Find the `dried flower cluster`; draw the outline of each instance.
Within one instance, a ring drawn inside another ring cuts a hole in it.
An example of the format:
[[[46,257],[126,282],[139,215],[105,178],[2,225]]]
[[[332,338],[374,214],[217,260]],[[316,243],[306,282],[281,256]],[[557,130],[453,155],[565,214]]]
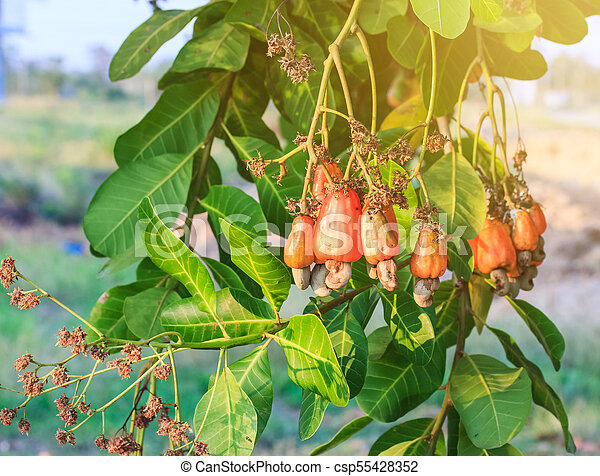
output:
[[[76,424],[78,418],[78,414],[75,408],[71,404],[69,398],[63,394],[55,401],[57,408],[59,412],[57,416],[64,421],[66,426],[72,426]]]
[[[9,256],[1,261],[0,268],[0,281],[4,288],[9,288],[13,283],[16,279],[15,275],[17,272],[15,265],[14,266],[15,261],[12,257]]]
[[[171,366],[167,364],[164,364],[159,366],[154,369],[153,373],[156,378],[160,380],[166,380],[170,377],[171,373]]]
[[[127,360],[132,363],[139,362],[141,360],[142,348],[132,343],[127,343],[120,352],[126,356]]]
[[[435,223],[434,216],[439,213],[439,209],[433,205],[427,204],[422,205],[424,206],[417,207],[413,215],[414,219],[422,223]]]
[[[31,363],[33,358],[31,354],[27,353],[19,357],[15,360],[14,365],[15,370],[19,372],[23,370]]]
[[[105,436],[103,433],[96,438],[94,443],[99,449],[103,450],[107,450],[108,448],[109,441]]]
[[[40,296],[35,294],[32,292],[24,292],[21,288],[17,288],[7,295],[11,296],[10,297],[10,305],[15,305],[21,310],[27,310],[36,307],[40,302]]]
[[[19,421],[17,425],[17,427],[21,434],[29,434],[29,431],[31,426],[29,421],[24,417],[22,417]]]
[[[302,146],[303,148],[306,144],[307,140],[307,136],[299,134],[301,133],[299,132],[297,132],[297,136],[296,137],[293,141],[294,144],[299,147]]]
[[[352,117],[349,121],[350,132],[350,136],[352,144],[358,147],[359,153],[364,156],[370,153],[376,153],[382,142],[375,136],[370,134],[366,127],[362,123]]]
[[[5,408],[1,410],[0,411],[0,423],[1,423],[6,426],[10,426],[12,423],[16,415],[16,409]]]
[[[258,178],[262,178],[265,172],[265,170],[268,164],[265,161],[261,153],[257,149],[257,157],[253,157],[246,161],[246,167],[254,176]]]
[[[426,146],[428,150],[432,153],[436,152],[443,149],[445,145],[450,140],[445,136],[441,134],[437,133],[428,136],[426,142]]]
[[[62,347],[67,347],[72,346],[72,354],[80,354],[87,355],[86,346],[86,332],[82,330],[81,326],[79,326],[75,328],[71,332],[67,331],[65,327],[62,328],[57,335],[57,346]]]
[[[365,202],[368,203],[368,209],[369,213],[374,214],[385,211],[385,210],[394,205],[398,205],[401,209],[408,209],[408,201],[404,194],[404,189],[392,187],[383,184],[371,191],[366,195]]]
[[[316,69],[309,55],[305,54],[298,55],[296,51],[297,44],[294,40],[293,33],[286,33],[285,35],[273,34],[267,38],[267,56],[272,57],[276,55],[282,55],[278,61],[282,70],[286,72],[287,76],[291,79],[292,83],[296,84],[307,80],[310,73]]]
[[[131,363],[125,358],[120,358],[113,360],[106,363],[106,368],[117,368],[118,373],[122,379],[126,379],[130,378],[132,370]]]
[[[62,385],[68,382],[69,378],[67,368],[62,364],[54,368],[52,375],[52,383],[58,386]]]
[[[62,429],[58,429],[56,433],[55,437],[59,444],[64,445],[68,443],[72,445],[75,445],[75,437],[73,433],[73,432],[66,430]]]
[[[90,356],[97,361],[103,363],[108,356],[108,352],[104,350],[105,349],[95,344],[90,347],[89,352],[90,352]]]
[[[187,422],[176,421],[168,417],[161,417],[159,420],[159,428],[157,434],[165,436],[168,435],[170,439],[176,443],[183,442],[188,442],[189,439],[188,432],[191,432],[191,428]]]
[[[208,451],[208,445],[202,442],[198,441],[196,441],[194,445],[194,452],[196,456],[202,456],[211,455]]]
[[[35,372],[25,372],[24,374],[20,375],[18,381],[22,383],[23,387],[23,392],[25,395],[34,397],[40,395],[43,390],[43,384],[37,376]]]
[[[108,442],[107,449],[109,453],[118,454],[122,456],[127,456],[135,452],[139,451],[141,447],[135,440],[134,435],[129,433],[125,432],[121,434],[114,437]]]
[[[414,156],[414,151],[410,145],[409,142],[404,139],[399,139],[396,144],[392,145],[385,153],[377,155],[378,163],[383,164],[387,163],[389,161],[393,161],[400,165],[403,165],[410,160]]]

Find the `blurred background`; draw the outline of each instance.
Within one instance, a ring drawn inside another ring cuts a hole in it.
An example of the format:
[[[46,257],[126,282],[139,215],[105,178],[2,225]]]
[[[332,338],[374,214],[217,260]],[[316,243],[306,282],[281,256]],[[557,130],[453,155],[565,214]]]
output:
[[[16,257],[18,268],[80,313],[87,315],[100,294],[111,286],[135,279],[132,268],[113,275],[97,275],[103,262],[90,256],[81,228],[82,217],[96,188],[116,168],[111,154],[115,138],[142,118],[159,96],[155,83],[191,34],[190,27],[164,46],[138,76],[112,85],[107,76],[109,61],[125,37],[151,14],[151,7],[144,0],[0,0],[0,255]],[[528,150],[526,173],[534,198],[542,203],[550,226],[545,234],[547,257],[528,299],[556,322],[567,342],[562,371],[555,373],[541,347],[509,306],[501,299],[492,308],[490,324],[511,332],[527,357],[537,363],[565,403],[579,454],[600,454],[600,316],[600,215],[597,208],[600,201],[600,85],[600,17],[589,17],[589,35],[578,45],[561,46],[537,39],[533,42],[549,62],[549,73],[537,82],[510,82],[519,109],[521,132]],[[299,389],[288,380],[283,354],[273,346],[271,355],[275,393],[274,411],[255,454],[303,454],[332,437],[341,426],[362,414],[354,402],[344,409],[329,407],[319,432],[305,443],[298,440],[296,423],[301,399]],[[40,361],[57,361],[66,352],[53,348],[52,334],[75,323],[55,306],[45,303],[32,312],[19,312],[4,298],[0,300],[0,382],[14,387],[17,376],[11,364],[21,354],[32,351]],[[43,396],[28,406],[27,415],[32,425],[29,439],[20,435],[15,426],[0,428],[0,454],[98,454],[92,440],[101,432],[99,417],[77,431],[77,447],[59,447],[53,437],[61,421],[54,417],[56,396]],[[560,427],[552,414],[533,406],[530,423],[513,443],[526,454],[564,454]],[[185,418],[191,420],[195,405],[207,388],[208,369],[216,366],[216,353],[189,352],[179,358]],[[389,425],[374,423],[360,433],[359,438],[336,448],[332,454],[365,454],[376,437]],[[121,390],[125,384],[114,378],[97,381],[91,403],[99,406]],[[467,352],[490,351],[503,360],[504,354],[493,336],[486,332],[467,341]],[[232,158],[222,148],[216,155],[227,184],[241,186]],[[473,93],[464,110],[465,124],[473,126],[484,105]],[[130,402],[127,398],[107,417],[107,428],[117,430]],[[436,415],[439,395],[433,395],[428,404],[402,419]],[[170,0],[165,7],[189,9],[198,5],[202,0]],[[148,451],[163,452],[164,440],[157,437],[149,430]],[[20,401],[7,392],[0,392],[0,408],[15,406]],[[516,129],[513,115],[509,113],[510,149],[515,145]]]

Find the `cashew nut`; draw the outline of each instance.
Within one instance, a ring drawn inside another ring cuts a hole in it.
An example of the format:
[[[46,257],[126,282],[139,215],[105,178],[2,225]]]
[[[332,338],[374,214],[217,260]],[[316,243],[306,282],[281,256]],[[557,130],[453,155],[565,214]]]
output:
[[[329,272],[324,264],[316,264],[312,270],[310,280],[310,284],[313,290],[317,296],[322,297],[328,296],[332,291],[325,283],[326,278]]]
[[[533,279],[537,276],[538,272],[537,267],[531,266],[526,268],[519,278],[520,288],[525,291],[529,291],[533,289],[534,286]]]
[[[292,274],[295,283],[297,287],[301,290],[307,289],[310,283],[311,276],[310,267],[305,267],[300,269],[292,268]]]
[[[510,278],[509,276],[508,280],[509,284],[509,289],[508,294],[511,298],[515,298],[518,296],[520,289],[520,283],[519,278]]]
[[[392,291],[396,289],[398,284],[397,277],[396,278],[397,267],[396,262],[392,259],[380,261],[377,265],[377,274],[381,283],[388,291]]]
[[[430,307],[433,303],[433,292],[432,287],[433,283],[433,279],[429,278],[420,278],[416,280],[413,292],[413,297],[416,303],[421,307]]]
[[[523,269],[531,264],[532,258],[532,252],[530,251],[519,251],[517,254],[517,263],[520,270]]]
[[[366,264],[367,268],[367,272],[370,278],[373,279],[378,279],[377,270],[377,265],[374,265],[367,262]]]
[[[506,296],[509,291],[509,284],[507,275],[505,270],[501,268],[492,270],[490,274],[490,279],[494,282],[495,288],[495,293],[499,296]]]
[[[350,280],[352,272],[351,263],[343,262],[335,260],[327,260],[325,265],[329,273],[326,277],[325,284],[332,289],[339,289],[346,285]]]

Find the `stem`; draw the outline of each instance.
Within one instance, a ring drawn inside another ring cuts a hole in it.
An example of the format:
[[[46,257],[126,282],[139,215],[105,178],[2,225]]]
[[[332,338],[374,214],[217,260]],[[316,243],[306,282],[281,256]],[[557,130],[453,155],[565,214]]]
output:
[[[173,376],[173,382],[175,405],[175,411],[176,421],[181,421],[181,408],[180,403],[178,383],[175,362],[173,353],[173,349],[170,345],[167,349]]]
[[[343,95],[345,100],[348,116],[352,118],[354,117],[351,96],[346,76],[344,71],[342,62],[341,57],[339,52],[340,48],[336,43],[329,46],[329,52],[333,59],[339,78],[342,88]]]
[[[472,160],[473,167],[476,169],[477,165],[477,154],[479,147],[479,140],[482,127],[483,123],[488,116],[488,112],[486,110],[480,117],[477,126],[476,131],[474,137]]]
[[[456,138],[458,147],[458,151],[462,156],[461,126],[461,119],[462,105],[466,92],[470,75],[474,67],[481,61],[478,55],[473,60],[469,66],[463,79],[460,90],[458,103],[457,107],[456,132]]]
[[[372,107],[371,130],[371,135],[375,135],[377,128],[377,93],[375,71],[372,58],[367,40],[365,35],[361,28],[355,23],[352,28],[353,33],[355,33],[359,40],[367,60],[370,78],[372,97]]]
[[[36,288],[43,296],[48,298],[57,304],[78,319],[93,331],[100,337],[104,337],[102,333],[86,320],[65,305],[54,297],[27,278],[20,273],[18,271],[15,276],[17,276]]]
[[[347,121],[351,118],[347,115],[339,111],[325,107],[326,106],[322,106],[318,109],[323,113],[331,113],[339,116],[343,118]],[[324,117],[326,117],[326,114],[324,114]]]

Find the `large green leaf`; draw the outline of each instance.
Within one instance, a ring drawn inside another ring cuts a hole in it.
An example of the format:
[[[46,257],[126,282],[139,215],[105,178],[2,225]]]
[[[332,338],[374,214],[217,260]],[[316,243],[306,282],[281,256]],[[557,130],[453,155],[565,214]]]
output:
[[[219,98],[218,94],[220,82],[204,79],[195,82],[172,86],[165,90],[155,105],[139,123],[120,136],[116,141],[114,153],[116,162],[120,166],[143,159],[148,159],[166,153],[177,153],[188,154],[197,151],[204,142],[207,134],[214,121],[219,103]]]
[[[469,28],[458,38],[454,40],[449,40],[442,38],[436,38],[436,73],[437,83],[436,94],[434,98],[434,116],[440,116],[451,114],[458,100],[462,82],[470,64],[477,53],[475,36],[473,28]],[[417,59],[416,72],[420,80],[422,96],[425,107],[429,107],[431,95],[432,75],[431,39],[427,36],[423,43]]]
[[[196,37],[189,41],[180,51],[175,60],[171,69],[177,73],[184,73],[203,68],[221,69],[234,72],[240,70],[244,66],[250,44],[250,36],[224,21],[219,21],[203,31]]]
[[[390,422],[396,420],[425,401],[442,384],[445,367],[445,351],[436,345],[433,357],[429,363],[423,366],[418,366],[410,362],[400,355],[396,346],[388,346],[379,360],[369,360],[366,380],[361,392],[356,398],[359,407],[369,416],[377,421]],[[371,341],[369,341],[369,352],[371,356]]]
[[[253,404],[257,415],[257,421],[256,442],[259,438],[266,426],[271,413],[273,398],[273,390],[270,365],[268,355],[267,345],[262,345],[257,347],[249,353],[228,366],[233,375],[244,392],[249,397]],[[215,374],[210,376],[209,385],[209,390],[214,383]]]
[[[512,15],[507,12],[499,17],[494,21],[476,18],[474,21],[474,25],[485,30],[498,33],[522,33],[534,31],[541,25],[542,19],[537,13],[533,12],[521,15]]]
[[[417,365],[424,365],[431,361],[434,353],[435,341],[435,334],[434,327],[427,313],[419,306],[415,302],[412,296],[404,291],[391,292],[379,289],[384,310],[384,317],[390,328],[396,349],[403,358]]]
[[[193,17],[197,15],[201,8],[197,8],[189,11],[181,10],[166,10],[156,9],[151,17],[131,33],[126,39],[112,59],[109,70],[109,76],[112,82],[134,76],[150,59],[164,43],[172,38],[188,24]]]
[[[490,286],[485,282],[485,278],[478,274],[473,274],[468,284],[471,307],[473,314],[475,325],[480,334],[486,321],[490,310],[494,295]]]
[[[372,288],[355,297],[350,304],[350,308],[353,316],[361,326],[364,329],[370,320],[379,301],[379,295],[376,289]]]
[[[504,0],[471,0],[471,9],[473,13],[476,18],[481,19],[488,22],[493,22],[497,20],[503,11],[504,7]]]
[[[455,345],[457,340],[458,322],[457,318],[459,309],[458,296],[451,280],[441,281],[440,288],[434,294],[434,307],[436,315],[436,329],[435,329],[437,344],[447,348]]]
[[[564,44],[574,44],[582,40],[586,35],[588,31],[588,26],[583,13],[572,3],[568,0],[537,0],[535,5],[537,12],[543,20],[541,31],[542,37],[554,42]]]
[[[423,23],[437,33],[446,38],[453,39],[457,37],[464,32],[470,17],[470,4],[469,0],[410,0],[415,13]]]
[[[361,27],[365,32],[374,35],[382,33],[386,30],[386,26],[391,18],[405,15],[408,7],[408,0],[365,0],[362,4],[358,20]]]
[[[287,298],[291,285],[291,276],[286,266],[274,255],[265,248],[247,232],[240,228],[221,219],[221,226],[230,245],[231,259],[242,271],[259,284],[273,309],[278,311],[283,303]]]
[[[272,231],[280,235],[284,236],[293,219],[286,207],[288,197],[299,197],[302,192],[306,163],[306,156],[302,153],[287,160],[288,175],[282,179],[280,184],[271,176],[280,171],[277,165],[268,166],[263,177],[255,179],[261,207],[269,223],[276,225],[277,229]],[[259,151],[265,160],[273,160],[282,157],[283,153],[272,145],[254,137],[230,137],[231,142],[244,160],[250,160]]]
[[[206,257],[202,257],[202,260],[211,272],[215,281],[220,288],[234,288],[246,291],[247,290],[238,274],[230,267],[219,261]]]
[[[326,314],[324,319],[324,323],[332,343],[335,352],[342,370],[347,381],[350,391],[350,399],[358,394],[362,388],[365,378],[367,369],[368,349],[367,338],[362,327],[353,316],[349,306],[344,306]]]
[[[223,232],[221,228],[220,220],[223,220],[229,224],[234,224],[254,238],[260,237],[262,245],[266,243],[267,222],[259,203],[253,198],[238,188],[226,185],[220,185],[211,187],[209,194],[199,201],[203,208],[208,211],[210,221],[216,236],[220,240],[219,235]]]
[[[470,440],[463,424],[459,424],[458,452],[458,456],[522,456],[521,452],[513,446],[508,443],[498,448],[484,449],[476,447]]]
[[[559,371],[561,363],[560,362],[565,350],[565,342],[562,335],[554,323],[541,311],[526,301],[518,299],[513,299],[507,296],[506,297],[508,301],[522,319],[544,349],[546,353],[550,358],[555,369]]]
[[[207,270],[198,257],[179,239],[165,225],[155,211],[150,200],[146,199],[139,208],[139,218],[143,241],[147,251],[154,264],[183,284],[204,312],[210,316],[212,323],[216,326],[226,335],[223,325],[215,311],[216,301],[216,295],[214,285]],[[162,325],[167,329],[165,322],[161,320]]]
[[[514,369],[489,356],[464,354],[455,367],[450,382],[450,395],[471,440],[475,446],[486,449],[501,447],[518,434],[525,424],[531,408],[531,381],[523,368]]]
[[[326,443],[315,448],[310,454],[310,456],[316,456],[322,454],[327,451],[338,446],[340,444],[347,440],[363,429],[373,421],[369,416],[362,416],[350,422],[340,429],[332,439]]]
[[[123,309],[125,299],[141,292],[154,286],[158,283],[159,279],[150,279],[133,282],[133,283],[114,287],[102,294],[92,309],[88,318],[89,322],[107,337],[114,338],[135,340],[138,338],[127,326]],[[90,342],[98,339],[99,337],[94,331],[88,328],[86,331]]]
[[[387,25],[387,46],[390,53],[395,60],[401,65],[406,68],[413,69],[415,68],[418,54],[424,39],[425,34],[419,25],[419,23],[409,16],[397,16],[390,19]]]
[[[127,326],[139,339],[148,339],[164,331],[160,321],[160,316],[163,309],[171,304],[180,300],[179,295],[168,288],[160,287],[155,287],[143,291],[136,295],[127,297],[124,302],[123,311]]]
[[[197,439],[207,445],[207,449],[210,454],[216,456],[250,456],[256,442],[257,424],[257,415],[252,401],[241,388],[231,370],[226,367],[220,373],[216,382],[202,398],[196,408],[193,421]]]
[[[503,44],[501,37],[490,34],[484,35],[484,53],[492,74],[498,76],[504,76],[510,78],[522,80],[533,80],[538,79],[546,73],[548,68],[547,64],[542,54],[537,51],[528,49],[518,53],[510,49]]]
[[[373,444],[369,451],[369,456],[425,456],[428,450],[429,444],[427,437],[431,435],[435,421],[431,418],[421,418],[401,423],[391,428],[382,434]],[[437,441],[435,455],[445,455],[445,445],[443,432],[441,432]]]
[[[485,190],[477,174],[468,161],[462,156],[456,153],[451,153],[444,156],[424,172],[423,176],[431,201],[439,207],[446,215],[447,234],[455,234],[463,230],[462,238],[467,239],[475,238],[484,224],[486,212]]]
[[[556,417],[560,423],[563,431],[565,449],[570,453],[575,453],[576,449],[572,436],[569,430],[569,423],[567,414],[560,398],[554,390],[547,383],[541,371],[537,365],[527,359],[512,337],[500,329],[489,327],[490,331],[494,333],[500,342],[504,349],[507,359],[515,365],[524,368],[530,377],[532,385],[532,394],[533,402],[546,409]]]
[[[302,399],[301,403],[298,427],[298,432],[300,440],[305,440],[313,436],[318,429],[321,423],[329,403],[329,401],[317,394],[302,388]]]
[[[215,319],[204,310],[201,302],[197,298],[190,298],[179,301],[164,309],[161,318],[162,325],[166,330],[179,332],[183,337],[184,341],[189,344],[203,342],[224,337],[223,328],[230,338],[258,335],[257,340],[261,341],[260,334],[275,327],[274,313],[267,303],[251,296],[245,292],[234,288],[227,288],[216,292],[216,314],[221,322],[222,328],[215,325]]]
[[[273,0],[267,0],[258,2],[255,0],[237,0],[230,9],[225,17],[225,21],[238,27],[244,31],[244,30],[253,35],[256,39],[264,41],[268,21],[277,6],[277,2]]]
[[[318,317],[313,314],[293,316],[284,330],[276,334],[274,338],[282,347],[286,355],[288,363],[288,375],[295,384],[305,389],[318,394],[325,398],[337,406],[345,406],[349,400],[349,388],[339,364],[328,333]]]
[[[144,200],[152,199],[154,203],[168,206],[171,213],[180,211],[187,196],[192,170],[192,154],[166,154],[137,161],[118,169],[98,188],[85,214],[83,228],[87,238],[96,250],[111,257],[124,252],[133,246],[136,240],[137,210]]]
[[[467,241],[457,237],[455,237],[447,242],[448,268],[449,269],[454,272],[457,278],[461,278],[468,282],[472,276],[474,262],[471,248]]]

